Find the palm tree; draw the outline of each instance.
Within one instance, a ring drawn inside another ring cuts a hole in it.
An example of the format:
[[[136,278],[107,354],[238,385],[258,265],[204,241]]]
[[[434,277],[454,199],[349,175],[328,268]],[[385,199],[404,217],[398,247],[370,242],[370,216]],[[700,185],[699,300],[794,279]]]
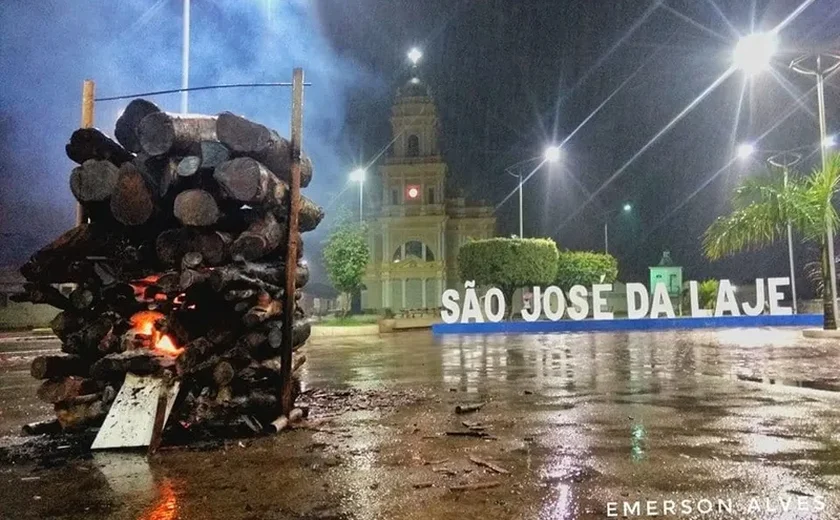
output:
[[[703,246],[706,256],[713,260],[742,251],[759,249],[782,239],[786,233],[787,223],[806,240],[818,243],[820,248],[821,274],[824,288],[830,278],[828,266],[827,241],[827,229],[836,230],[838,221],[838,215],[832,202],[840,187],[840,154],[827,158],[824,168],[816,169],[808,176],[789,179],[786,183],[780,170],[771,170],[761,176],[748,179],[735,191],[732,201],[733,211],[728,215],[718,217],[704,233]],[[822,291],[824,307],[824,329],[837,329],[837,324],[829,291]]]

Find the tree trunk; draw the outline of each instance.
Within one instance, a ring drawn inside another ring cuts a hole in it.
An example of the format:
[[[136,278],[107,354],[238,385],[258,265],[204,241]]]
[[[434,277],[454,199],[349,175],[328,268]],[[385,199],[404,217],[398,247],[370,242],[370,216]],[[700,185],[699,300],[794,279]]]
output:
[[[823,297],[824,317],[824,330],[831,330],[837,329],[836,317],[833,314],[833,307],[831,298],[833,293],[831,283],[831,276],[829,266],[830,260],[828,256],[828,250],[825,244],[825,240],[823,240],[823,245],[821,249],[821,259],[823,282],[823,289],[822,293]]]
[[[138,128],[143,118],[152,113],[160,112],[160,110],[155,104],[143,99],[133,99],[126,107],[116,122],[115,131],[115,137],[128,151],[136,153],[141,151],[141,148],[138,136]]]
[[[71,404],[65,403],[59,403],[55,405],[55,410],[57,418],[63,430],[73,431],[100,424],[104,419],[109,408],[102,400],[96,400],[92,402]]]
[[[86,161],[80,166],[73,169],[70,178],[70,187],[73,194],[80,203],[101,202],[110,197],[117,183],[119,168],[109,161],[91,159]]]
[[[209,116],[189,114],[184,115],[160,112],[150,114],[143,118],[139,125],[138,136],[141,148],[150,155],[154,156],[179,153],[195,155],[200,152],[200,142],[207,140],[216,140],[216,116]]]
[[[209,192],[199,189],[190,189],[179,193],[174,202],[174,215],[184,226],[210,226],[216,223],[220,215],[218,206],[214,198]]]
[[[227,259],[231,238],[229,234],[219,231],[200,232],[196,230],[187,228],[177,228],[164,231],[158,236],[155,243],[156,253],[159,260],[166,265],[172,266],[180,264],[184,255],[190,252],[196,252],[201,254],[204,263],[211,266],[221,264]]]
[[[125,149],[118,143],[96,128],[83,128],[74,131],[65,149],[67,156],[76,163],[81,164],[91,159],[110,161],[118,166],[133,159],[134,155]]]
[[[142,175],[133,163],[125,163],[120,169],[118,179],[110,201],[111,211],[114,217],[122,224],[132,226],[144,224],[150,219],[155,210],[155,204],[152,192]]]

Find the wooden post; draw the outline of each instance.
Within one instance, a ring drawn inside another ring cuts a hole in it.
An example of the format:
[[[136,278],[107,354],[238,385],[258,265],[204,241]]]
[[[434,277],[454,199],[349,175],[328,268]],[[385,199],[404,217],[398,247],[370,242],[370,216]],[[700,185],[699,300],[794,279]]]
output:
[[[94,110],[95,84],[93,80],[86,79],[83,84],[81,118],[81,128],[90,128],[94,126]],[[77,202],[76,209],[76,225],[78,226],[86,222],[87,219],[82,205]]]
[[[286,271],[281,352],[281,402],[283,415],[288,415],[292,409],[292,371],[293,327],[295,304],[295,280],[297,260],[297,242],[295,238],[298,234],[300,202],[301,153],[302,127],[303,86],[304,78],[303,68],[295,68],[293,72],[291,130],[290,139],[291,167],[289,216],[288,221],[288,243],[286,259]]]

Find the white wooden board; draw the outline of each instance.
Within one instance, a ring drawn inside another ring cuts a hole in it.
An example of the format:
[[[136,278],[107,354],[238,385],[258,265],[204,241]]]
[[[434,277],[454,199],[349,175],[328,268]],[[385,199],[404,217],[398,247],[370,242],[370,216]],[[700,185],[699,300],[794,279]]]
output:
[[[146,376],[137,376],[129,372],[92,445],[92,449],[127,448],[150,446],[159,396],[164,391],[167,395],[167,405],[164,418],[164,426],[170,413],[179,388],[179,381],[169,385],[160,377]]]

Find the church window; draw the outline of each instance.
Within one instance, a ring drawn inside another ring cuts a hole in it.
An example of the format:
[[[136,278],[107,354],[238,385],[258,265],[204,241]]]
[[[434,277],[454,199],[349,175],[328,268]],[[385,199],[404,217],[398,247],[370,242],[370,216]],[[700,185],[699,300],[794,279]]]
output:
[[[416,261],[424,261],[431,262],[435,260],[435,257],[431,249],[423,243],[419,241],[408,241],[396,249],[392,257],[392,262],[398,262],[409,259],[412,259]]]
[[[428,188],[427,199],[427,204],[435,204],[435,190],[433,187],[429,187],[431,188]]]
[[[408,138],[406,155],[409,157],[415,157],[419,155],[419,139],[417,135],[412,134]]]
[[[399,194],[399,190],[395,189],[394,188],[391,192],[391,201],[392,205],[397,205],[400,203]]]

